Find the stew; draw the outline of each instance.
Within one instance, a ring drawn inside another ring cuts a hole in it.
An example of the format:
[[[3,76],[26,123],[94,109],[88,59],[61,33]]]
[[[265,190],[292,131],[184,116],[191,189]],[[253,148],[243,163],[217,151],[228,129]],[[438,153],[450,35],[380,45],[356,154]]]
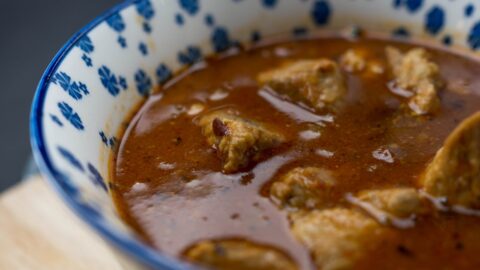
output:
[[[365,32],[362,36],[327,35],[297,40],[272,39],[248,48],[236,48],[198,63],[175,76],[148,98],[130,122],[113,162],[114,178],[111,189],[119,210],[126,221],[150,244],[161,252],[204,266],[221,269],[476,269],[480,267],[480,116],[480,63],[474,58],[455,51],[410,40],[399,40]]]

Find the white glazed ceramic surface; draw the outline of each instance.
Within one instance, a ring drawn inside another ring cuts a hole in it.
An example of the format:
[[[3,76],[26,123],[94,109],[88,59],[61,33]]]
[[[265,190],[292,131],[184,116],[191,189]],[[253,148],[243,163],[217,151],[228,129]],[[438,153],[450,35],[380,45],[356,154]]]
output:
[[[207,55],[222,51],[239,43],[248,44],[272,35],[289,33],[294,37],[305,36],[318,29],[336,30],[351,25],[357,25],[369,29],[407,38],[411,36],[428,36],[448,46],[453,44],[471,49],[480,48],[480,17],[478,1],[455,0],[231,0],[142,0],[124,2],[88,25],[71,39],[57,55],[47,69],[39,85],[34,102],[31,117],[31,136],[35,158],[43,174],[54,186],[76,213],[106,239],[127,256],[123,259],[153,268],[172,269],[182,269],[190,267],[172,258],[162,256],[139,241],[117,216],[107,190],[109,177],[108,158],[120,139],[115,137],[132,109],[146,98],[154,85],[163,83],[180,68],[198,61]]]

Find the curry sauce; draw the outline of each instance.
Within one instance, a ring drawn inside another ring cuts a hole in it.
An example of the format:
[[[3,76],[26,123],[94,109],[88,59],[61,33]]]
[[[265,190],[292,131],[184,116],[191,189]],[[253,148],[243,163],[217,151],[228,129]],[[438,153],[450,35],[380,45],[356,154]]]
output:
[[[474,269],[480,267],[480,218],[474,210],[468,215],[439,210],[421,198],[424,210],[410,214],[410,226],[395,226],[394,222],[381,223],[372,213],[349,200],[349,196],[362,199],[362,192],[395,188],[410,188],[414,194],[422,188],[421,180],[426,169],[451,132],[464,120],[480,109],[480,65],[478,61],[455,52],[423,44],[367,35],[358,39],[331,36],[300,40],[267,42],[248,48],[237,48],[198,63],[173,78],[149,97],[130,122],[113,163],[114,175],[111,189],[120,213],[150,244],[163,253],[224,269],[240,269],[248,266],[213,257],[228,254],[230,247],[243,249],[255,244],[250,253],[230,251],[243,261],[268,251],[276,265],[265,262],[259,269],[337,269],[344,268],[373,269]],[[438,100],[435,109],[420,110],[409,103],[414,99],[392,83],[397,75],[385,51],[387,47],[394,48],[406,56],[413,48],[425,48],[431,62],[438,66],[439,83],[424,84],[427,90],[437,89]],[[303,81],[289,80],[286,89],[279,90],[284,84],[270,82],[297,68],[291,65],[300,62],[320,66],[320,71],[333,77],[311,85],[327,85],[335,88],[335,101],[324,94],[311,99],[312,91],[290,93],[304,86]],[[315,222],[337,218],[345,213],[347,221],[330,230],[308,235],[298,231],[309,224],[301,223],[318,216]],[[231,146],[235,141],[222,141],[235,132],[257,134],[248,140],[248,147]],[[359,232],[335,238],[336,230],[348,230],[357,224]],[[303,190],[288,191],[289,184],[301,178]],[[203,241],[202,250],[213,250],[209,256],[200,255],[196,245]],[[365,61],[361,62],[345,53],[360,52]],[[310,185],[309,178],[319,177],[324,181]],[[365,237],[356,237],[368,230],[376,233]],[[350,240],[348,246],[337,241]],[[239,158],[232,151],[245,155]]]

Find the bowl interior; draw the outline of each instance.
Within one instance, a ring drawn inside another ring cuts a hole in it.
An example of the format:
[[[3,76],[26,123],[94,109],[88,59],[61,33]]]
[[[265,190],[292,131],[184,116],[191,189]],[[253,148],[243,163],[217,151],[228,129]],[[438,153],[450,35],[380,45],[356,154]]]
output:
[[[480,5],[469,1],[401,0],[372,0],[368,1],[334,0],[231,0],[227,1],[207,0],[136,0],[126,2],[112,9],[88,25],[74,36],[57,54],[47,69],[39,84],[33,106],[31,118],[31,138],[35,158],[43,174],[55,187],[77,214],[117,247],[144,264],[154,268],[175,269],[186,266],[177,261],[160,255],[139,241],[131,230],[119,219],[108,193],[109,183],[109,159],[120,142],[119,131],[123,129],[132,110],[146,98],[155,85],[164,83],[177,71],[183,67],[199,61],[205,56],[220,52],[238,44],[250,44],[269,36],[280,34],[291,34],[292,38],[305,37],[317,29],[338,30],[353,24],[371,30],[386,32],[398,37],[423,36],[448,46],[454,45],[474,50],[480,47],[480,13],[475,11]]]

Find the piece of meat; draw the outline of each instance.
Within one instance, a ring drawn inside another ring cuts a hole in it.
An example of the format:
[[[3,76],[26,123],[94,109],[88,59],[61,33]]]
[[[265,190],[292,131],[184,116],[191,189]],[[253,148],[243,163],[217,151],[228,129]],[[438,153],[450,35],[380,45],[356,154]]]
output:
[[[260,73],[257,78],[259,83],[267,85],[279,93],[288,95],[292,100],[304,103],[316,109],[321,109],[330,104],[333,104],[342,98],[346,92],[346,88],[343,76],[340,69],[336,63],[328,59],[323,58],[311,60],[298,60],[294,62],[285,64],[278,68]]]
[[[261,270],[294,270],[298,268],[291,258],[280,251],[271,247],[257,244],[244,240],[234,240],[221,240],[215,241],[207,240],[196,244],[185,252],[186,259],[190,261],[213,269],[240,270],[246,269]]]
[[[413,188],[389,188],[391,189],[373,190],[367,190],[359,192],[358,197],[361,201],[369,203],[374,207],[397,217],[405,218],[415,214],[425,213],[426,209],[424,201],[418,192]]]
[[[351,269],[355,263],[377,245],[384,229],[374,220],[360,213],[353,210],[341,208],[336,208],[327,210],[315,210],[308,212],[300,212],[291,214],[292,230],[295,237],[305,246],[309,249],[312,254],[315,264],[318,269],[328,270],[347,269]]]
[[[306,208],[311,209],[321,207],[329,201],[332,188],[336,182],[330,171],[321,168],[313,167],[299,167],[293,169],[283,176],[277,181],[273,183],[270,189],[270,195],[274,201],[278,203],[281,207],[302,208]]]
[[[386,53],[388,62],[391,67],[396,80],[397,85],[405,89],[411,90],[419,87],[422,82],[430,82],[435,86],[439,86],[442,84],[439,78],[439,69],[437,65],[430,60],[430,56],[426,50],[422,48],[415,48],[410,50],[404,54],[397,49],[390,46],[386,48]]]
[[[348,72],[353,73],[359,73],[365,79],[371,78],[384,73],[385,69],[383,63],[374,57],[371,56],[367,50],[358,48],[353,49],[349,49],[341,55],[340,60],[340,64],[343,69]]]
[[[351,72],[359,72],[364,70],[367,64],[366,58],[364,53],[361,51],[353,49],[348,49],[340,58],[340,64],[346,71]]]
[[[422,115],[428,113],[433,112],[440,106],[440,102],[437,93],[433,84],[425,82],[420,84],[420,86],[417,90],[416,94],[409,100],[408,104],[410,109],[417,115]]]
[[[251,161],[258,161],[261,157],[262,152],[267,149],[275,147],[286,140],[280,133],[268,129],[262,124],[233,115],[223,111],[217,111],[201,117],[199,123],[202,128],[202,132],[206,136],[208,144],[215,148],[219,156],[223,161],[223,170],[227,173],[231,173],[242,169],[249,165]]]
[[[408,104],[413,113],[417,115],[421,115],[431,113],[437,109],[439,105],[438,90],[441,87],[442,83],[439,77],[439,69],[437,65],[431,61],[428,52],[422,48],[416,48],[410,50],[404,54],[397,49],[392,47],[386,47],[386,53],[388,62],[393,72],[395,78],[394,87],[400,88],[406,90],[411,91],[413,95]]]
[[[421,182],[428,193],[434,196],[447,198],[450,205],[460,205],[466,207],[480,209],[480,112],[477,112],[460,123],[452,133],[447,137],[442,148],[436,154],[433,160],[429,165],[421,178]]]

